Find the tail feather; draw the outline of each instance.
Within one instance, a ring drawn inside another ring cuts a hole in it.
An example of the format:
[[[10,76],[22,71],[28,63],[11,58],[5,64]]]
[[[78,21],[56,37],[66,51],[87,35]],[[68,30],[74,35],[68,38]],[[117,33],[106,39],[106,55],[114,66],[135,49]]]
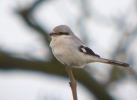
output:
[[[107,59],[101,58],[100,58],[99,62],[106,63],[106,64],[110,64],[118,66],[126,67],[130,67],[130,65],[126,63],[117,61]]]

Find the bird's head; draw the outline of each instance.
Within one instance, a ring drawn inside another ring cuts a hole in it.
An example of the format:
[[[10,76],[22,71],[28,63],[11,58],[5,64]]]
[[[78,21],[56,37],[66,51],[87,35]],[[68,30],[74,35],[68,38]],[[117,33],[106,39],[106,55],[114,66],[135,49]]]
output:
[[[49,35],[53,37],[59,36],[68,35],[66,36],[74,35],[74,34],[68,26],[64,25],[58,25],[60,26],[56,26]]]

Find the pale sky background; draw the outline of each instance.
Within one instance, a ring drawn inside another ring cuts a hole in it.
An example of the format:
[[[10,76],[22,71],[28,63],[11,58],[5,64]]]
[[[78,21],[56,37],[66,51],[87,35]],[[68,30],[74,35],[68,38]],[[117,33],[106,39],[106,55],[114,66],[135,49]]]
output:
[[[131,22],[134,27],[137,23],[135,13],[133,4],[135,3],[135,0],[102,0],[104,1],[96,0],[91,0],[91,3],[89,3],[89,7],[95,8],[88,14],[92,16],[92,18],[84,19],[85,21],[88,38],[87,37],[88,43],[86,44],[94,50],[101,56],[105,58],[110,58],[109,54],[113,53],[113,48],[117,45],[117,41],[120,37],[119,33],[125,30],[127,26],[120,31],[117,31],[112,19],[110,19],[114,17],[126,16],[127,20],[126,21],[127,24],[131,24]],[[45,45],[41,39],[42,38],[38,33],[27,26],[22,20],[14,11],[18,8],[24,8],[36,0],[0,0],[0,49],[7,52],[12,53],[16,56],[23,57],[21,58],[26,58],[25,53],[29,57],[42,60],[51,60],[49,59],[45,59],[50,57],[49,50]],[[57,77],[59,78],[53,76],[52,79],[47,74],[34,72],[24,71],[13,71],[9,72],[0,70],[0,100],[9,100],[10,96],[10,100],[44,100],[45,95],[44,94],[48,93],[48,100],[52,100],[52,99],[49,93],[54,94],[56,98],[58,95],[62,95],[62,100],[72,100],[71,95],[70,88],[68,85],[68,80]],[[34,14],[35,18],[44,28],[49,29],[49,34],[53,28],[58,25],[65,24],[69,26],[74,32],[77,36],[83,39],[84,34],[80,34],[78,26],[77,28],[76,20],[79,19],[79,16],[83,17],[80,12],[82,8],[80,4],[79,0],[55,0],[43,3],[42,3],[33,14]],[[137,81],[133,81],[130,77],[127,81],[127,79],[123,80],[119,83],[113,83],[108,90],[115,99],[120,100],[131,100],[137,100]],[[78,83],[78,92],[79,100],[89,100],[94,97],[89,94],[87,90]],[[105,65],[105,67],[101,68],[97,66],[95,69],[104,74],[105,78],[102,79],[103,80],[107,79],[109,73],[105,73],[111,69],[110,65]],[[127,56],[133,53],[137,54],[135,51],[137,51],[137,45],[136,47],[137,40],[132,44],[131,48],[128,52]],[[126,14],[126,10],[130,10],[130,14]],[[102,80],[95,74],[95,78]],[[97,16],[103,16],[103,20]],[[133,67],[137,73],[137,68]],[[65,98],[68,94],[70,98]],[[36,99],[36,94],[39,97]],[[116,87],[113,90],[112,87]],[[92,39],[90,42],[90,37]],[[137,57],[134,58],[137,59]]]

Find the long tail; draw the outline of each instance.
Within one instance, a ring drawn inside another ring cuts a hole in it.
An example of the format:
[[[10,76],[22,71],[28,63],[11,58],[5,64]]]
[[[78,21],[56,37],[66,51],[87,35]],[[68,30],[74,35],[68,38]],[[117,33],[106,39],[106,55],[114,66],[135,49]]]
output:
[[[126,63],[117,61],[107,59],[101,58],[97,61],[103,63],[110,64],[118,66],[126,67],[130,67],[130,65]]]

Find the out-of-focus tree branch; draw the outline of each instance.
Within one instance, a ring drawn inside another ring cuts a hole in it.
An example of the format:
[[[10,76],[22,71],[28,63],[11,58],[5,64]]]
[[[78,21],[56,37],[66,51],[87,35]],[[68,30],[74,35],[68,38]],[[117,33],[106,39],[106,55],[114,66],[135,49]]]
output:
[[[114,51],[112,55],[112,59],[117,60],[118,58],[122,58],[120,59],[124,61],[122,62],[127,61],[131,64],[130,65],[134,62],[130,62],[132,61],[128,59],[132,59],[132,56],[134,55],[130,56],[131,57],[127,59],[126,55],[128,50],[129,50],[130,47],[129,47],[132,42],[137,38],[137,34],[136,34],[137,32],[136,25],[132,32],[130,34],[128,30],[130,30],[130,25],[128,25],[124,22],[126,22],[126,18],[122,18],[124,17],[121,18],[116,21],[115,20],[116,27],[117,25],[117,30],[119,31],[123,30],[124,27],[124,30],[118,42],[117,41],[117,46]],[[116,81],[120,79],[124,78],[128,75],[125,74],[125,70],[133,71],[131,72],[135,73],[133,69],[131,67],[130,70],[128,69],[121,69],[117,67],[113,67],[113,68],[110,74],[110,78],[107,83],[111,83],[112,81]]]
[[[38,31],[42,36],[44,36],[45,39],[44,39],[46,43],[48,43],[49,45],[50,40],[48,35],[48,31],[47,33],[46,29],[44,29],[41,27],[40,27],[39,23],[35,22],[35,20],[32,14],[32,13],[40,3],[42,3],[44,0],[38,0],[40,1],[33,2],[35,3],[31,6],[24,9],[20,9],[20,8],[15,11],[21,16],[19,17],[23,17],[22,18],[27,25],[30,25],[28,26],[32,28],[36,30],[34,31]],[[49,1],[47,0],[45,0],[45,1]]]
[[[14,58],[4,53],[1,53],[0,51],[0,68],[3,69],[9,70],[10,69],[19,69],[30,70],[34,70],[43,72],[56,75],[59,75],[63,77],[67,77],[68,79],[68,76],[64,66],[60,63],[54,58],[53,59],[51,62],[32,61],[22,59]],[[98,100],[101,100],[102,98],[106,100],[112,100],[112,99],[108,94],[104,86],[95,81],[87,72],[82,69],[73,69],[74,77],[75,75],[76,80],[80,82],[92,93],[93,93]]]

